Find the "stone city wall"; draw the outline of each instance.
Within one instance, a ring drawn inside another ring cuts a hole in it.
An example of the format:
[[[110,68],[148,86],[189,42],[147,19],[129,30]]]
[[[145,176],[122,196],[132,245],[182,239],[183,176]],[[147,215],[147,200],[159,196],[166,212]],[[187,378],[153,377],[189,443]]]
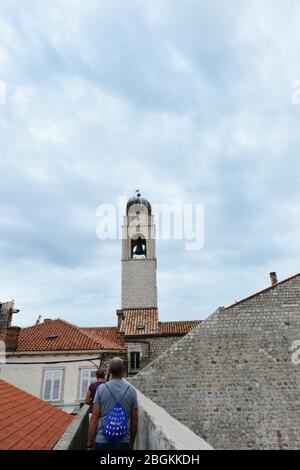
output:
[[[300,275],[227,309],[221,309],[161,355],[132,379],[132,384],[148,397],[216,448],[223,449],[300,449],[300,361],[296,360],[296,349],[300,342]]]

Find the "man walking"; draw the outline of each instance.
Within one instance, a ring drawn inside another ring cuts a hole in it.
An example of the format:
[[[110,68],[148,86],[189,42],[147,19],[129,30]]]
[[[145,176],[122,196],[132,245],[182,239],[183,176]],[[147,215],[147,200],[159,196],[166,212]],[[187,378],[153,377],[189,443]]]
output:
[[[105,371],[102,369],[98,369],[96,372],[96,382],[94,382],[89,386],[86,397],[85,402],[89,407],[89,416],[91,420],[93,409],[93,404],[97,389],[101,384],[105,383]]]
[[[138,415],[137,393],[134,387],[123,380],[125,369],[122,359],[118,358],[114,358],[111,362],[109,368],[109,381],[102,385],[97,389],[94,401],[92,417],[90,423],[87,450],[93,449],[101,451],[125,451],[133,449],[137,431]]]

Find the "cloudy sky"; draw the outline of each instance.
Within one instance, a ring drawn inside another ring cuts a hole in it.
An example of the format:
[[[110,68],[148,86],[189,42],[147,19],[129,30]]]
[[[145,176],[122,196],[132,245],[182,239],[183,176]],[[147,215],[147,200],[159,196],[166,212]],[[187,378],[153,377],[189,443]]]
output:
[[[6,85],[6,103],[0,104],[0,301],[14,299],[21,312],[15,322],[21,326],[33,324],[38,316],[61,318],[80,325],[115,325],[115,310],[120,307],[121,241],[99,241],[96,236],[96,208],[101,203],[117,204],[119,196],[132,195],[137,187],[153,203],[201,203],[205,205],[205,246],[200,252],[187,252],[182,241],[159,241],[157,248],[160,316],[162,320],[205,318],[219,306],[226,305],[269,285],[268,272],[275,270],[281,279],[300,271],[300,105],[292,104],[292,84],[300,78],[300,5],[298,0],[233,0],[25,0],[0,0],[0,81]]]

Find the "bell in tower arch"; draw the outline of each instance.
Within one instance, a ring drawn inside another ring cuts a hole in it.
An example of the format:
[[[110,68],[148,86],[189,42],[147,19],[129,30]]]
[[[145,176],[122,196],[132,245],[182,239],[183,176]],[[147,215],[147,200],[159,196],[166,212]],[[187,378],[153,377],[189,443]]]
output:
[[[141,259],[146,258],[147,253],[146,250],[146,240],[140,237],[135,240],[132,240],[132,258],[135,259]]]

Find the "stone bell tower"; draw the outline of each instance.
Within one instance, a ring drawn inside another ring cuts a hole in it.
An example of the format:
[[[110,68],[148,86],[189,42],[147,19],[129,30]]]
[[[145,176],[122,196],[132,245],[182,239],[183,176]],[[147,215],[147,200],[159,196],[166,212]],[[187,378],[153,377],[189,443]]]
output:
[[[146,199],[142,198],[138,190],[137,195],[129,199],[127,204],[122,231],[123,235],[122,252],[122,310],[135,309],[146,309],[157,308],[157,266],[155,242],[155,225],[151,205]]]

